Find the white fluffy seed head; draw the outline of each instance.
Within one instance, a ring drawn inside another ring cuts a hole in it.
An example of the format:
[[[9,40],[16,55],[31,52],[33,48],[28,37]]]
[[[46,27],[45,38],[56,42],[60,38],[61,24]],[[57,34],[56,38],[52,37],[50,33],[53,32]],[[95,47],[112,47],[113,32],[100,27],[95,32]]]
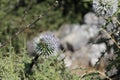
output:
[[[59,40],[54,34],[53,34],[49,32],[45,32],[41,34],[33,40],[33,43],[35,47],[35,48],[34,52],[35,51],[34,53],[38,55],[47,57],[52,55],[58,53],[59,49],[59,43],[60,45]]]
[[[93,0],[93,9],[97,15],[101,16],[105,18],[107,18],[113,16],[113,14],[117,11],[118,7],[118,0]]]

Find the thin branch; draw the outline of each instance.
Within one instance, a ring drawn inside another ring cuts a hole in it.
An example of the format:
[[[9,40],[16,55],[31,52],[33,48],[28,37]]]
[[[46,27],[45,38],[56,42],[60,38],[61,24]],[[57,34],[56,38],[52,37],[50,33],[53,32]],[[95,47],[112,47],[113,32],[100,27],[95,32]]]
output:
[[[110,77],[106,75],[102,72],[95,70],[94,71],[90,71],[86,73],[85,73],[81,76],[81,80],[83,78],[88,74],[94,73],[98,73],[102,76],[106,78],[104,79],[111,80],[113,79],[109,78]]]
[[[41,19],[44,17],[42,16],[47,16],[49,12],[50,11],[53,10],[57,5],[58,7],[58,3],[54,3],[53,6],[51,6],[48,10],[48,11],[44,12],[43,15],[38,16],[37,19],[36,19],[30,24],[29,24],[25,27],[19,31],[14,34],[10,39],[1,45],[0,46],[1,49],[3,47],[10,43],[11,40],[15,38],[21,33],[25,31],[26,29],[30,28],[37,22]],[[27,10],[26,8],[25,13],[26,14],[26,12],[28,9]],[[24,16],[22,17],[25,17],[25,14]],[[28,8],[30,7],[29,5]]]
[[[14,34],[7,42],[3,43],[0,47],[1,48],[8,44],[8,42],[9,44],[11,40],[15,38],[21,33],[25,31],[26,29],[30,28],[43,17],[41,16],[40,16],[30,24],[24,28]]]
[[[120,47],[115,40],[105,29],[101,29],[101,31],[104,31],[111,39],[120,50]]]

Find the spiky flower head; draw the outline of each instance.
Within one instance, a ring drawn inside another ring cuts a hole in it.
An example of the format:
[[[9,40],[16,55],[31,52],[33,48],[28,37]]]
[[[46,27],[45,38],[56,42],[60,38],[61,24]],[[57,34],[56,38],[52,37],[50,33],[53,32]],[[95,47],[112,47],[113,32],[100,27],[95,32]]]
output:
[[[57,37],[53,34],[49,32],[45,32],[41,34],[33,40],[33,41],[35,48],[34,52],[35,51],[34,53],[38,55],[47,57],[52,55],[58,53],[59,49],[59,41]]]
[[[96,14],[105,18],[107,18],[113,16],[113,14],[117,11],[118,7],[118,0],[93,0],[93,9],[96,13]]]

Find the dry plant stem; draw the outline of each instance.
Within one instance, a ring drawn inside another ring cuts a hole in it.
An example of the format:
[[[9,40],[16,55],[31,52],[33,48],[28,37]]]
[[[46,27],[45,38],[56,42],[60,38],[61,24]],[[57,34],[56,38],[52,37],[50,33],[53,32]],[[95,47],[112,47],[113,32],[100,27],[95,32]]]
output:
[[[37,22],[42,18],[41,14],[40,16],[37,16],[39,17],[30,24],[16,33],[6,42],[1,45],[0,48],[1,48],[8,44],[8,42],[9,44],[11,40],[15,38],[21,33],[25,31],[26,29],[30,28]]]
[[[96,72],[100,74],[100,75],[105,77],[105,79],[109,80],[113,80],[107,76],[103,73],[99,71],[94,70],[96,71],[91,71],[86,73],[82,75],[80,80],[82,80],[83,77],[88,74]]]
[[[120,22],[116,19],[115,19],[118,24],[120,25]]]
[[[104,31],[111,39],[120,50],[120,47],[115,40],[105,29],[101,29],[101,31]]]
[[[99,71],[96,71],[107,79],[109,80],[113,80],[107,76],[103,73]]]

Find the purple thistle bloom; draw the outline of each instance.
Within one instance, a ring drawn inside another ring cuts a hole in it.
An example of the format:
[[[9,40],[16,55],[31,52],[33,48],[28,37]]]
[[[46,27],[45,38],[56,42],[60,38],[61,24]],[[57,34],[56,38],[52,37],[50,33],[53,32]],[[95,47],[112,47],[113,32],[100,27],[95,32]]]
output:
[[[50,33],[45,32],[47,33],[43,33],[41,34],[33,40],[33,43],[35,48],[34,53],[41,56],[50,56],[54,54],[58,53],[59,49],[59,41],[57,37],[53,34],[49,32]]]
[[[118,7],[118,0],[93,0],[93,9],[97,14],[97,15],[107,18],[113,16],[113,14],[117,11]]]

